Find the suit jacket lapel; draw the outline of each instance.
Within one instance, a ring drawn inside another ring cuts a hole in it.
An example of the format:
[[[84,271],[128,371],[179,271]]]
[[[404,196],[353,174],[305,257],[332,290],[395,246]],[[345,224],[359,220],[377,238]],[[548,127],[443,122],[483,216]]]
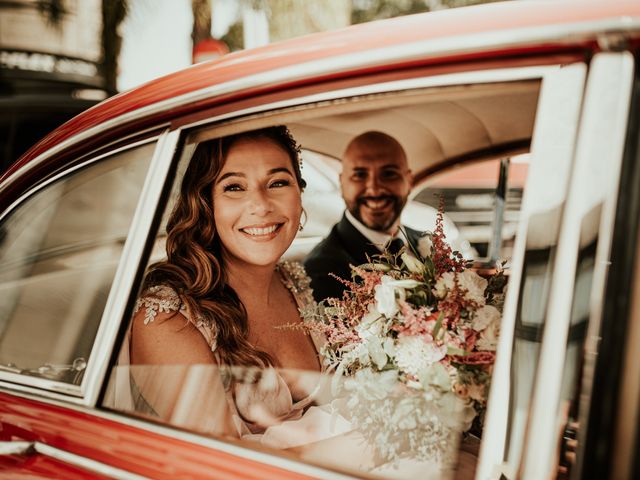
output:
[[[370,258],[374,255],[380,254],[380,250],[374,245],[349,222],[344,214],[337,226],[337,232],[341,240],[345,250],[351,258],[352,264],[357,265],[367,262],[367,254]]]
[[[422,232],[412,229],[408,227],[402,227],[406,234],[408,242],[410,243],[413,248],[413,249],[417,251],[419,240],[422,236]]]

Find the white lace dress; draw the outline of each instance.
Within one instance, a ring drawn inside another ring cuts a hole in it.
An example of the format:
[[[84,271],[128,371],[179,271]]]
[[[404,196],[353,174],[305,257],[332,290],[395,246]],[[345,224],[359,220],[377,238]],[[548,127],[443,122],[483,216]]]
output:
[[[170,402],[186,404],[191,397],[194,402],[202,396],[203,385],[208,385],[210,390],[216,390],[215,382],[209,378],[216,373],[221,377],[227,408],[238,436],[266,442],[273,436],[273,431],[262,438],[269,427],[279,425],[286,421],[299,419],[308,408],[315,401],[318,389],[314,387],[305,398],[294,401],[290,390],[282,375],[272,369],[260,371],[253,369],[219,366],[148,366],[130,365],[130,329],[123,342],[116,367],[113,372],[104,403],[109,408],[156,417],[173,424],[190,427],[197,423],[196,429],[203,433],[216,433],[216,427],[206,419],[185,421],[185,416],[192,419],[201,411],[203,416],[212,417],[196,405],[186,406],[177,410],[188,410],[189,414],[175,414],[172,408],[171,418],[162,418],[156,405],[166,403],[166,389],[153,388],[153,383],[162,383],[157,378],[187,377],[181,383],[180,398]],[[192,314],[174,290],[166,285],[156,285],[147,289],[136,302],[134,314],[144,308],[144,324],[153,323],[159,313],[178,312],[197,328],[215,354],[217,346],[217,330],[216,325]],[[284,262],[278,265],[278,271],[284,284],[291,293],[299,309],[307,307],[313,300],[309,278],[299,262]],[[319,333],[310,332],[317,353],[325,340]],[[289,441],[274,440],[281,449],[290,446]],[[269,421],[262,421],[266,416]]]
[[[157,420],[204,434],[221,434],[220,424],[226,422],[230,425],[233,435],[272,448],[289,450],[304,460],[324,463],[390,478],[441,478],[442,473],[436,465],[407,459],[391,464],[381,465],[374,461],[373,451],[358,431],[354,430],[350,422],[338,412],[345,412],[343,400],[335,400],[328,394],[330,377],[316,374],[314,385],[307,396],[295,402],[285,378],[287,373],[274,370],[254,370],[213,365],[161,365],[155,366],[129,365],[129,333],[122,344],[117,366],[113,370],[103,405],[116,410],[148,416]],[[216,349],[216,327],[190,313],[174,290],[166,286],[159,285],[150,288],[138,299],[135,312],[145,308],[145,325],[153,322],[159,313],[179,312],[198,329],[214,353]],[[277,266],[282,279],[301,310],[313,301],[309,279],[300,263],[285,262]],[[169,395],[172,408],[169,416],[160,413],[170,383],[175,381],[177,377],[180,381],[179,395]],[[312,331],[312,339],[318,353],[326,340],[322,335]]]

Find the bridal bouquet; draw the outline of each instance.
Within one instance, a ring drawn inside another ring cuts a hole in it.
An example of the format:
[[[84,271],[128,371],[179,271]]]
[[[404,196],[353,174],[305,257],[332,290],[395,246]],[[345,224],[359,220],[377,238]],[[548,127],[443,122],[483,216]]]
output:
[[[505,278],[501,269],[487,280],[467,268],[466,261],[446,243],[443,227],[443,213],[439,211],[435,232],[424,234],[415,251],[405,246],[399,254],[383,253],[366,264],[352,267],[353,280],[342,280],[348,287],[342,298],[328,299],[302,313],[307,327],[323,332],[328,341],[320,353],[326,368],[335,372],[335,391],[345,399],[349,420],[372,445],[379,460],[393,461],[409,453],[415,458],[446,463],[461,433],[481,424],[486,403],[499,330]]]

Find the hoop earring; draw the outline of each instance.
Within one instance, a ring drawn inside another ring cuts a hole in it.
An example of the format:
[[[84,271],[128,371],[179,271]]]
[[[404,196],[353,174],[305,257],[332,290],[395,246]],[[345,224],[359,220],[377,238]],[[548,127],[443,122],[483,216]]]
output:
[[[301,215],[301,219],[304,214],[304,220],[300,222],[298,229],[299,231],[303,231],[304,227],[306,224],[308,218],[307,215],[306,211],[303,207],[302,209]]]

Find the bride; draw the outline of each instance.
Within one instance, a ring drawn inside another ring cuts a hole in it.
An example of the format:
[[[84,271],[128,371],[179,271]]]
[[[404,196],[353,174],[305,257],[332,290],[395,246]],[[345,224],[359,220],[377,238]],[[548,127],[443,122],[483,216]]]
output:
[[[299,230],[302,211],[301,193],[305,185],[301,175],[298,148],[285,126],[256,130],[201,143],[196,149],[183,178],[179,196],[167,224],[166,259],[152,265],[146,275],[131,324],[120,353],[116,375],[105,400],[107,406],[153,416],[171,424],[206,433],[257,441],[267,446],[287,450],[303,458],[371,472],[375,465],[371,450],[343,416],[336,415],[329,396],[323,396],[322,367],[318,353],[326,339],[316,333],[306,334],[299,311],[314,302],[309,280],[300,264],[279,261]],[[396,473],[378,467],[374,473],[386,475]]]
[[[301,175],[298,147],[286,128],[280,126],[256,130],[201,143],[197,148],[184,176],[176,205],[167,224],[166,259],[151,266],[146,275],[130,331],[128,359],[134,373],[137,365],[209,365],[238,367],[223,379],[226,401],[218,405],[217,418],[228,420],[214,425],[214,432],[237,436],[262,433],[271,424],[300,416],[313,399],[305,383],[275,373],[271,367],[319,372],[318,337],[306,335],[303,329],[276,327],[302,323],[298,309],[312,301],[308,278],[299,264],[279,261],[301,227],[301,192],[305,185]],[[171,419],[176,402],[167,392],[155,392],[149,379],[138,379],[133,374],[138,392],[137,404],[144,403],[147,411],[165,419]],[[259,381],[229,381],[232,376],[245,375],[248,370],[260,376]],[[128,363],[121,355],[119,365]]]

